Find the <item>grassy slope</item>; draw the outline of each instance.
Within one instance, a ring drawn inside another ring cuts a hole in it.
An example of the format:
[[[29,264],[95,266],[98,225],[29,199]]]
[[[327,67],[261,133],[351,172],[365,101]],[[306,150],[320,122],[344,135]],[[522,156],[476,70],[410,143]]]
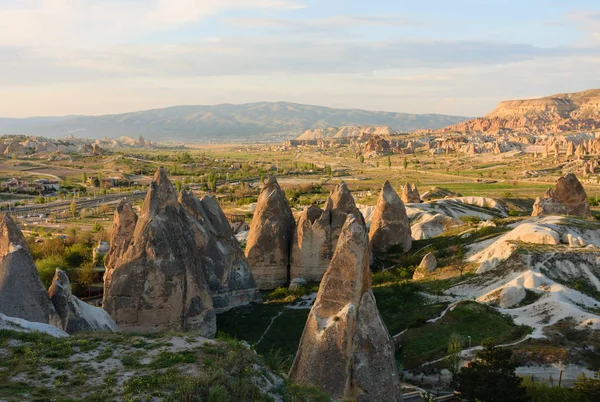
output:
[[[327,401],[327,397],[317,390],[286,382],[273,376],[263,359],[237,341],[225,340],[219,342],[207,341],[190,333],[181,334],[167,333],[151,336],[143,336],[101,333],[84,334],[58,339],[39,333],[27,334],[3,330],[0,333],[0,400],[13,401],[33,400],[42,401],[110,401],[114,400],[137,401],[149,400],[186,401],[196,400],[225,401],[272,401],[271,397],[258,384],[272,382],[271,392],[281,396],[286,401]],[[276,369],[277,362],[271,361]]]

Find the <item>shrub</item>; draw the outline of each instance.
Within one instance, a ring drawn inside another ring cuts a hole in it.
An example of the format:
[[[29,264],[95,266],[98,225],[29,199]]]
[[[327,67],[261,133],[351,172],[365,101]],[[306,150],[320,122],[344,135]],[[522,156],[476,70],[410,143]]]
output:
[[[36,262],[36,267],[42,281],[46,287],[50,286],[55,273],[56,268],[64,268],[68,266],[67,262],[62,256],[58,255],[51,255]]]

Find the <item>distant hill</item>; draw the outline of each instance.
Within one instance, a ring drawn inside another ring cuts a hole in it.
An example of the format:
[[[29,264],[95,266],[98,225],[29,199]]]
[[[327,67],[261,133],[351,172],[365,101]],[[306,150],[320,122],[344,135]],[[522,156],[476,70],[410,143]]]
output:
[[[535,134],[557,133],[575,131],[600,130],[600,89],[592,89],[580,92],[559,94],[534,99],[503,101],[488,115],[459,123],[434,131],[439,133],[450,132],[472,133],[477,132],[495,132],[503,130]]]
[[[145,139],[155,141],[171,140],[209,142],[276,140],[295,138],[308,129],[347,126],[388,126],[397,131],[404,132],[420,129],[436,129],[466,120],[466,117],[431,114],[413,114],[370,111],[355,109],[340,109],[283,102],[261,102],[240,105],[226,104],[211,106],[177,106],[160,109],[112,115],[93,116],[37,117],[18,119],[0,118],[0,134],[26,134],[55,137],[65,137],[70,135],[83,138],[117,138],[121,136],[134,136],[143,135]]]

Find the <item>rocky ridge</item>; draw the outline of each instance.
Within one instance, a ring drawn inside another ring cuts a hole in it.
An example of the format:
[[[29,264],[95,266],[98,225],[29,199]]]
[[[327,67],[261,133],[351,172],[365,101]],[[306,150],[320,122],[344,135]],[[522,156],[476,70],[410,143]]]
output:
[[[532,99],[505,101],[500,103],[496,109],[484,117],[474,119],[459,123],[433,132],[437,133],[458,132],[462,133],[512,131],[528,134],[541,134],[579,131],[600,130],[600,89],[592,89],[581,92],[558,94],[540,98]]]

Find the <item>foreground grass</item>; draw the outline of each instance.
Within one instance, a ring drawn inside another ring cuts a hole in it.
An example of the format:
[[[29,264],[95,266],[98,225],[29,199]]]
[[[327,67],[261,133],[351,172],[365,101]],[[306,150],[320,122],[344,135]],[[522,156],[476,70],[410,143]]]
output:
[[[276,395],[286,401],[328,401],[328,397],[317,389],[290,383],[275,375],[262,358],[239,341],[228,339],[217,341],[209,341],[192,333],[143,336],[112,334],[85,334],[57,339],[38,333],[23,333],[1,330],[0,338],[0,401],[31,401],[111,401],[115,400],[134,401],[162,400],[169,401],[272,401]]]

